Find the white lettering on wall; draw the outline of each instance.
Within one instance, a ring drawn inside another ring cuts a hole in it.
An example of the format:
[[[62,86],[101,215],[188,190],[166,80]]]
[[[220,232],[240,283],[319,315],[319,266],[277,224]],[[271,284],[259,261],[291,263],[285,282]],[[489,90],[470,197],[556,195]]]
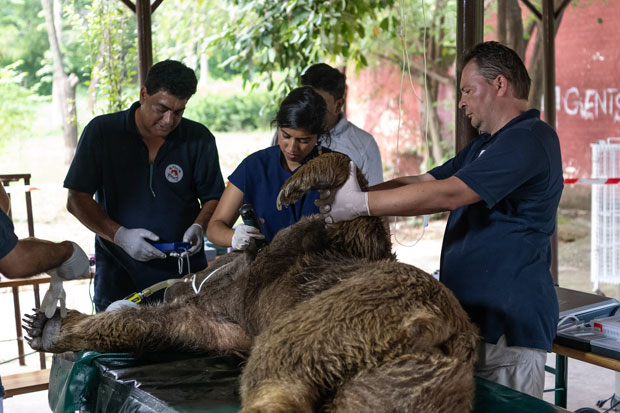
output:
[[[560,87],[556,85],[556,111],[565,113],[570,116],[578,116],[584,119],[589,120],[609,118],[615,122],[620,122],[620,91],[616,88],[594,89],[589,89],[581,90],[576,87],[571,87],[562,91]]]

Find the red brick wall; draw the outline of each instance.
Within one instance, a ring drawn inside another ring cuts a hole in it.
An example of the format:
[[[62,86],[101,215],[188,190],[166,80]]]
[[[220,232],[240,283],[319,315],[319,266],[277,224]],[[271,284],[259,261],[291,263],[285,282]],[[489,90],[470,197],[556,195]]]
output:
[[[590,143],[612,136],[620,136],[620,0],[581,0],[578,6],[569,5],[564,14],[556,39],[556,90],[557,130],[561,142],[565,175],[572,177],[585,177],[591,174],[591,156]],[[398,105],[401,74],[397,67],[382,66],[363,70],[358,74],[348,72],[348,85],[347,116],[356,124],[373,134],[381,149],[386,179],[393,177],[398,126]],[[418,151],[425,140],[419,136],[420,109],[418,100],[411,92],[411,87],[406,77],[403,90],[398,162],[397,175],[417,173],[422,159]],[[440,115],[445,119],[452,120],[454,113],[454,99],[451,90],[442,91],[444,109]],[[486,41],[494,37],[492,31],[485,36]],[[449,130],[446,139],[453,139]],[[421,89],[416,85],[416,92]]]
[[[568,6],[556,37],[556,97],[557,131],[561,142],[565,176],[578,177],[590,176],[591,171],[591,153],[590,144],[612,136],[620,136],[620,2],[616,0],[606,1],[596,0],[591,3],[582,0],[578,7]]]
[[[391,179],[396,161],[400,170],[405,167],[407,173],[415,173],[418,169],[419,161],[416,157],[404,156],[397,162],[394,154],[398,143],[399,152],[411,152],[411,149],[419,147],[419,130],[417,126],[419,115],[419,106],[408,82],[404,84],[400,110],[401,116],[399,129],[399,96],[401,72],[396,66],[382,66],[376,68],[363,70],[355,77],[348,76],[347,113],[349,120],[373,135],[377,141],[381,151],[384,168],[384,177]],[[406,174],[401,171],[400,175]]]

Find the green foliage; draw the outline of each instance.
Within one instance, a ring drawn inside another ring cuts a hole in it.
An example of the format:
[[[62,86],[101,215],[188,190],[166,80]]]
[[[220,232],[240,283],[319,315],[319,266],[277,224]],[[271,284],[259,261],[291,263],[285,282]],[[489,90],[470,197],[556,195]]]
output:
[[[440,143],[441,150],[442,156],[438,163],[433,157],[429,157],[425,166],[423,166],[423,170],[428,171],[432,169],[437,166],[441,165],[447,161],[455,156],[455,151],[453,143],[454,142],[443,140]],[[425,150],[423,146],[419,149],[422,151]]]
[[[169,58],[183,61],[196,70],[198,76],[204,76],[208,73],[209,77],[213,79],[229,79],[241,71],[221,66],[221,62],[227,59],[233,51],[218,47],[209,47],[209,43],[204,40],[211,37],[220,30],[227,15],[225,3],[219,0],[165,0],[153,15],[153,27],[152,31],[153,39],[154,61],[158,61]],[[205,67],[201,67],[204,63]]]
[[[2,2],[0,9],[0,66],[5,66],[17,61],[21,62],[14,69],[24,74],[21,80],[22,84],[29,88],[39,82],[37,73],[41,67],[41,59],[49,47],[43,16],[39,15],[41,8],[40,0],[11,0]],[[49,86],[45,91],[49,92]]]
[[[31,130],[33,112],[32,105],[37,99],[36,95],[28,89],[22,86],[24,75],[15,69],[24,63],[20,61],[17,61],[10,65],[0,66],[0,145],[4,145],[13,139],[28,136]]]
[[[90,79],[86,83],[89,87],[90,93],[95,93],[96,101],[93,110],[94,114],[113,112],[125,109],[136,96],[135,87],[135,81],[137,70],[137,63],[135,18],[130,10],[120,2],[111,2],[107,0],[93,0],[92,4],[88,4],[82,9],[77,9],[75,2],[65,8],[65,16],[72,26],[77,37],[88,52],[82,74],[90,74]]]
[[[204,124],[212,131],[248,131],[268,129],[270,122],[275,117],[275,113],[262,109],[269,106],[271,102],[270,95],[266,92],[255,92],[242,96],[237,95],[223,96],[210,94],[203,96],[193,96],[183,116]]]
[[[334,56],[352,63],[356,68],[368,64],[364,52],[359,46],[359,40],[373,34],[367,30],[367,19],[375,17],[380,10],[393,7],[394,0],[329,0],[325,1],[307,0],[230,0],[233,7],[229,8],[229,15],[221,33],[211,39],[216,46],[236,51],[224,64],[241,71],[244,81],[250,83],[253,88],[265,83],[267,88],[282,96],[291,88],[297,85],[300,74],[310,65]],[[273,74],[279,72],[283,75],[282,80],[275,79]]]
[[[452,69],[456,58],[456,3],[448,0],[328,0],[324,1],[308,0],[229,0],[234,7],[230,8],[227,22],[222,34],[211,39],[216,46],[236,51],[224,64],[242,72],[243,80],[253,88],[262,84],[274,94],[274,100],[278,101],[293,87],[298,86],[300,74],[310,65],[325,60],[357,70],[368,65],[395,64],[409,72],[418,85],[427,84],[432,93],[421,98],[433,102],[437,99],[438,79],[451,86],[455,83]],[[443,129],[441,134],[447,139],[452,135],[449,130]],[[419,125],[426,124],[422,118]]]

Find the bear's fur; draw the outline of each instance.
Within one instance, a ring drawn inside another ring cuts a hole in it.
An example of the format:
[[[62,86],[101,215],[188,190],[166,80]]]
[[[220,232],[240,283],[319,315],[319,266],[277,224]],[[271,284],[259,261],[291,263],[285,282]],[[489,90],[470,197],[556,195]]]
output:
[[[252,250],[224,255],[212,266],[196,274],[194,287],[201,290],[197,295],[190,282],[176,284],[166,292],[166,303],[88,315],[70,309],[63,320],[57,315],[49,321],[39,312],[25,320],[31,346],[36,350],[58,352],[88,349],[104,352],[187,351],[220,350],[250,352],[241,379],[242,412],[414,412],[470,412],[474,392],[473,365],[478,341],[477,330],[450,291],[426,273],[415,267],[397,262],[391,251],[389,234],[381,218],[361,217],[352,221],[326,225],[319,217],[308,217],[278,233],[269,245],[259,252]],[[348,157],[330,152],[307,163],[285,183],[278,199],[278,205],[292,203],[311,188],[339,188],[349,175]],[[365,181],[358,170],[358,179],[364,187]]]

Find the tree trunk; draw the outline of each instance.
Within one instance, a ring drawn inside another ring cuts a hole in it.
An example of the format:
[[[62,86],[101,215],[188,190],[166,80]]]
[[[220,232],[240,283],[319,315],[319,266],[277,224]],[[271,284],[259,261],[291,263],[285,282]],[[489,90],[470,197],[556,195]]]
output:
[[[44,12],[48,36],[53,59],[53,82],[58,94],[58,98],[60,109],[65,148],[65,155],[64,159],[66,164],[70,163],[73,157],[77,143],[77,129],[76,112],[75,91],[78,83],[78,79],[76,75],[72,73],[68,75],[65,72],[62,60],[61,43],[54,21],[54,16],[52,0],[41,0],[42,7]]]
[[[542,105],[542,98],[544,91],[543,42],[541,33],[542,31],[542,21],[537,23],[536,37],[528,71],[532,80],[528,102],[528,107],[531,108],[541,109]],[[557,18],[555,22],[555,34],[557,34],[563,15],[563,10]],[[556,11],[559,7],[563,0],[554,0],[554,7]]]
[[[61,116],[60,89],[60,85],[53,81],[52,86],[52,105],[55,110],[53,113],[53,125],[61,124]],[[52,12],[53,16],[54,27],[56,31],[56,36],[60,39],[62,39],[62,0],[53,0]]]
[[[519,56],[523,59],[525,54],[524,32],[522,18],[522,12],[518,0],[498,0],[497,6],[498,10],[497,15],[497,29],[498,41],[516,51]]]
[[[199,90],[207,90],[208,84],[208,75],[209,71],[208,66],[208,56],[204,52],[200,54],[200,75],[199,82],[198,86]]]
[[[428,81],[427,88],[425,96],[427,96],[426,100],[423,104],[423,109],[421,112],[427,115],[422,119],[425,123],[421,129],[426,134],[430,135],[430,148],[433,161],[435,166],[442,164],[443,154],[443,149],[441,145],[441,140],[440,123],[435,103],[438,96],[437,91],[438,85],[433,82]]]
[[[99,83],[101,64],[97,63],[98,64],[94,65],[91,71],[91,78],[90,83],[88,89],[88,95],[87,106],[91,114],[95,114],[95,109],[97,102],[97,88]],[[96,61],[99,62],[99,59]]]

